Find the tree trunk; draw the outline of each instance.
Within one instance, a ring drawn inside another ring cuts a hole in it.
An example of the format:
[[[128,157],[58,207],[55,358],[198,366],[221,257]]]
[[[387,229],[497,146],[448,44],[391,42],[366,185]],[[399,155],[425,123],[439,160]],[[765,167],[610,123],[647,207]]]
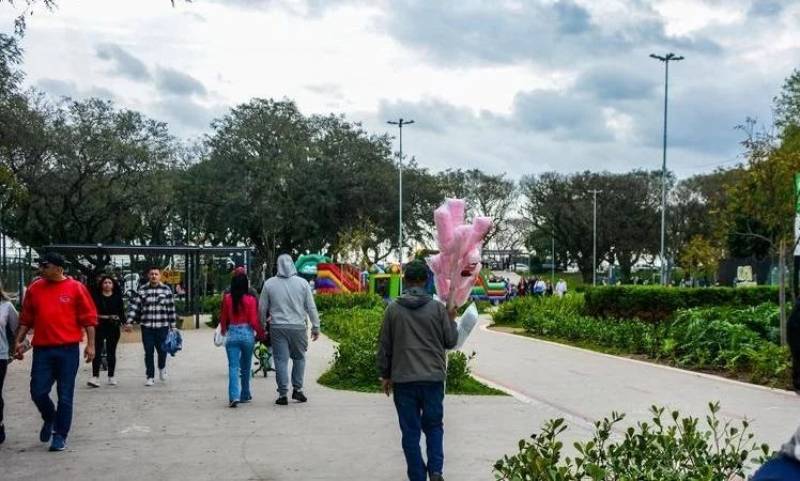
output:
[[[781,240],[779,243],[779,298],[780,320],[780,324],[781,346],[787,346],[787,322],[785,304],[786,291],[785,287],[785,256],[786,258],[785,240]]]

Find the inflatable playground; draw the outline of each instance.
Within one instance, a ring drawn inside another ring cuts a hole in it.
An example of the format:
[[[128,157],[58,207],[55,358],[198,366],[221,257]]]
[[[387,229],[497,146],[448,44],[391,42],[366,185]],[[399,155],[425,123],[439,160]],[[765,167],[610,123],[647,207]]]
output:
[[[508,299],[508,283],[504,280],[493,282],[488,280],[486,276],[482,273],[477,276],[475,284],[471,292],[471,299],[473,300],[488,301],[494,304],[504,301]]]
[[[314,254],[299,256],[295,263],[299,275],[310,281],[314,282],[315,291],[320,294],[336,294],[362,292],[366,290],[366,283],[357,267],[347,264],[340,264],[332,263],[328,257]]]
[[[372,267],[368,274],[362,272],[355,266],[348,264],[342,264],[332,263],[329,257],[313,254],[300,256],[295,263],[299,275],[313,282],[316,293],[321,294],[340,294],[345,293],[368,292],[378,294],[387,301],[398,297],[402,290],[402,272],[399,265],[393,263],[385,272],[376,266]],[[505,281],[490,281],[483,273],[477,276],[476,282],[471,292],[471,299],[478,301],[488,301],[494,304],[508,300],[508,287]],[[434,293],[435,289],[433,276],[431,274],[427,288],[429,292]]]

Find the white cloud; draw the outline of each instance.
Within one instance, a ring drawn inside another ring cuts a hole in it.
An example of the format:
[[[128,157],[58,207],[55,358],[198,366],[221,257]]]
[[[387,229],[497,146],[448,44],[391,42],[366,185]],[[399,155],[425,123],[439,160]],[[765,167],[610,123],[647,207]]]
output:
[[[749,115],[768,120],[771,99],[800,57],[800,3],[756,8],[752,0],[604,0],[540,0],[491,2],[475,0],[469,2],[268,0],[181,3],[89,0],[64,2],[53,12],[40,11],[31,19],[24,42],[28,83],[58,95],[112,95],[117,103],[169,122],[175,134],[191,137],[207,131],[208,121],[229,107],[253,97],[293,98],[305,113],[342,112],[377,132],[387,132],[386,119],[397,116],[414,117],[418,124],[409,129],[407,152],[433,168],[465,166],[518,175],[549,169],[561,170],[651,168],[659,166],[663,67],[647,57],[648,53],[674,50],[688,57],[671,72],[670,117],[670,164],[683,176],[728,161],[739,150],[733,127]],[[0,18],[12,18],[10,6],[0,5]]]

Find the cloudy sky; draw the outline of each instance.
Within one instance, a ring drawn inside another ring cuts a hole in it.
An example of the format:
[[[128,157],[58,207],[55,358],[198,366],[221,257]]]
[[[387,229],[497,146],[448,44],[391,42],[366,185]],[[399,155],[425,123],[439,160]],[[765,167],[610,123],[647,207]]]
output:
[[[167,122],[175,135],[188,138],[207,134],[209,121],[231,106],[254,97],[293,98],[306,114],[340,112],[378,134],[387,131],[386,120],[401,117],[417,122],[404,131],[404,151],[432,169],[475,167],[513,177],[545,171],[660,169],[664,68],[648,54],[674,52],[687,58],[670,67],[670,166],[680,177],[736,164],[742,135],[734,127],[750,116],[767,125],[771,122],[771,102],[786,76],[800,66],[800,0],[449,0],[196,0],[171,7],[168,0],[60,0],[56,12],[37,11],[30,21],[24,44],[28,84],[55,96],[100,96]],[[14,8],[0,5],[0,30],[11,31]]]

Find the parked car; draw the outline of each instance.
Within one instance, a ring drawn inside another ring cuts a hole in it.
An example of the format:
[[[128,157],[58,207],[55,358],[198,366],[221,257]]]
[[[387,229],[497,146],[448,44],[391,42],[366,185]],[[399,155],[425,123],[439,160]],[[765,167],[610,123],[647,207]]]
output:
[[[514,265],[514,271],[519,272],[523,272],[527,273],[530,270],[528,265],[526,264],[518,263]]]

